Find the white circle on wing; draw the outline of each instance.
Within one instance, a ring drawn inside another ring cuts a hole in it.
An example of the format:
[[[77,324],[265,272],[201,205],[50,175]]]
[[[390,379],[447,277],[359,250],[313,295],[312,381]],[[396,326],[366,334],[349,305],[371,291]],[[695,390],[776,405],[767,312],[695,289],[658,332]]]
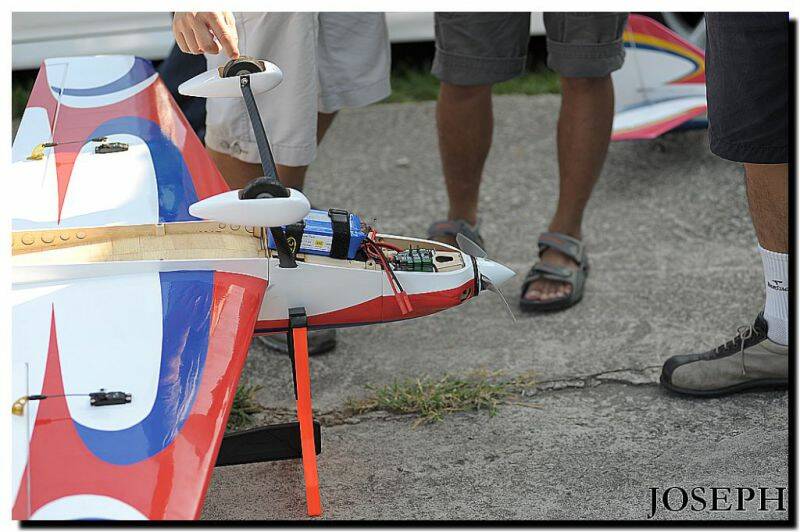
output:
[[[41,507],[31,516],[30,520],[65,520],[88,519],[141,520],[147,520],[146,516],[131,506],[117,499],[106,496],[90,494],[83,494],[64,497],[52,501]]]
[[[142,91],[154,82],[158,76],[149,64],[140,59],[137,67],[137,58],[133,56],[88,56],[80,57],[50,58],[45,61],[47,83],[53,97],[63,105],[78,108],[87,108],[105,106],[120,102]],[[107,85],[110,89],[97,94],[91,94],[91,89],[98,89]],[[131,76],[129,83],[122,80],[126,75]],[[70,91],[76,91],[81,94],[69,94]],[[119,87],[114,86],[119,82]]]

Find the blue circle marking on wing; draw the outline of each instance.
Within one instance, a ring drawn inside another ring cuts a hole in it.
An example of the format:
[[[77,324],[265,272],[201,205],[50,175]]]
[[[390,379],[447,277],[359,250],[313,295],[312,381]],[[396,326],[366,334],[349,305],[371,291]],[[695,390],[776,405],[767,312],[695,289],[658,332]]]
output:
[[[163,324],[163,332],[160,369],[159,374],[151,377],[158,380],[156,396],[152,409],[142,421],[130,427],[120,430],[101,430],[88,427],[74,421],[75,428],[88,449],[101,460],[118,465],[127,465],[136,463],[155,455],[171,445],[191,412],[201,382],[208,349],[214,284],[214,271],[176,271],[160,273]],[[117,407],[97,407],[113,409]]]
[[[164,133],[157,123],[140,117],[129,116],[112,119],[100,125],[88,138],[118,134],[127,134],[141,138],[149,149],[154,167],[158,190],[159,212],[160,223],[199,220],[188,213],[189,206],[198,201],[191,175],[180,150]],[[124,168],[120,168],[119,178],[124,179]]]
[[[86,97],[112,94],[132,87],[144,81],[153,75],[155,71],[150,61],[136,57],[132,66],[123,76],[107,84],[98,87],[80,88],[75,88],[51,86],[51,89],[55,92],[70,96]]]

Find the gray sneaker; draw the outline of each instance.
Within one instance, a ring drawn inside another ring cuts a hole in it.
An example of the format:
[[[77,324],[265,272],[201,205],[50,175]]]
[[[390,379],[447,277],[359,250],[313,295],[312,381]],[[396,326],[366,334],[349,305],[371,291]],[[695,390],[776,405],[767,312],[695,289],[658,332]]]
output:
[[[308,344],[309,356],[321,355],[330,351],[336,347],[336,329],[324,329],[320,330],[308,330]],[[267,347],[275,351],[288,355],[289,352],[288,347],[287,334],[283,333],[257,337],[260,342]]]
[[[739,327],[737,336],[712,350],[703,353],[672,356],[664,363],[660,380],[662,385],[670,391],[689,395],[710,397],[735,393],[755,388],[764,388],[782,389],[788,386],[788,347],[773,342],[767,338],[768,325],[762,314],[758,315],[753,325]]]

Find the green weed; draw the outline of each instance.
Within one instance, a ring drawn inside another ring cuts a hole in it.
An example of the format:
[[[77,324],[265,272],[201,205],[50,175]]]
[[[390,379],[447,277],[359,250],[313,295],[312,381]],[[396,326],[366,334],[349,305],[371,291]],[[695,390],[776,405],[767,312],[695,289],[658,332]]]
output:
[[[370,393],[366,398],[348,400],[348,408],[356,415],[374,411],[383,411],[400,414],[414,414],[418,416],[415,425],[441,421],[446,414],[470,411],[487,411],[490,416],[496,414],[499,405],[517,403],[514,398],[526,389],[532,387],[534,383],[532,372],[512,378],[505,378],[502,372],[490,372],[482,370],[471,373],[465,377],[448,375],[438,378],[427,377],[397,381],[385,386],[366,386]]]
[[[240,384],[236,392],[227,425],[227,430],[231,431],[244,429],[253,424],[254,419],[254,415],[264,411],[265,407],[258,402],[256,395],[264,386],[248,384]]]

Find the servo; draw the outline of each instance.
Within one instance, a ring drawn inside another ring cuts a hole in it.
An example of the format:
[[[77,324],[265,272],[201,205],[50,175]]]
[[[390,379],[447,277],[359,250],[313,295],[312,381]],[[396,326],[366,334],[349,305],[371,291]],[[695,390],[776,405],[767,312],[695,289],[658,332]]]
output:
[[[132,397],[130,393],[118,391],[113,391],[109,392],[102,389],[98,392],[94,392],[89,394],[91,406],[97,407],[102,406],[126,404],[131,403]]]
[[[363,230],[360,218],[356,215],[340,209],[332,209],[325,211],[312,209],[301,222],[283,227],[290,247],[294,253],[302,253],[325,256],[342,259],[354,259],[366,235]],[[267,245],[271,249],[276,249],[273,238],[270,232]]]
[[[127,143],[119,142],[105,142],[95,147],[95,154],[101,154],[114,153],[126,151],[129,149],[129,145]]]

